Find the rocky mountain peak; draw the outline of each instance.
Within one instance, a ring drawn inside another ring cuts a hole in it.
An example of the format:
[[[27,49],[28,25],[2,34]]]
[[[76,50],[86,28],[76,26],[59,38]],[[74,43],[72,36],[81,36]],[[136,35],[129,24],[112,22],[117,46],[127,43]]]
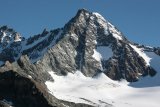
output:
[[[81,9],[79,9],[76,16],[78,15],[79,16],[81,14],[89,14],[90,13],[87,9],[83,8]]]
[[[113,25],[102,16],[98,13],[94,12],[89,12],[84,9],[80,9],[77,13],[75,17],[74,17],[65,25],[64,30],[64,38],[61,39],[64,41],[59,43],[60,47],[56,47],[58,48],[65,49],[64,51],[60,52],[59,53],[61,57],[66,57],[71,56],[73,61],[72,65],[68,65],[62,69],[61,70],[57,70],[55,71],[62,72],[65,74],[68,72],[72,72],[76,70],[78,70],[82,72],[85,76],[94,76],[98,74],[96,73],[102,72],[104,73],[111,78],[115,80],[125,79],[129,81],[136,81],[140,78],[139,74],[142,74],[142,76],[150,75],[155,74],[155,70],[151,67],[146,65],[148,64],[147,60],[143,56],[138,53],[140,52],[135,49],[137,49],[137,45],[127,40],[123,34]],[[62,64],[63,60],[67,60],[70,61],[70,59],[59,59],[58,57],[57,61]],[[69,47],[70,45],[71,50],[66,48],[68,47],[64,46],[66,43]],[[73,53],[68,52],[73,50]],[[56,56],[58,55],[56,52]]]
[[[53,71],[60,75],[65,75],[69,72],[73,72],[73,73],[77,70],[81,71],[85,76],[93,77],[101,72],[102,72],[112,79],[116,80],[125,79],[129,81],[136,81],[140,78],[139,73],[143,76],[151,74],[155,74],[155,71],[148,64],[147,60],[141,55],[137,52],[140,52],[138,46],[131,42],[127,40],[123,34],[113,25],[102,16],[98,13],[94,12],[90,12],[85,9],[80,9],[77,13],[64,27],[64,28],[47,31],[46,29],[40,34],[31,37],[22,41],[19,34],[14,31],[9,30],[8,27],[1,27],[1,34],[3,38],[5,33],[10,31],[10,35],[14,35],[13,42],[14,44],[10,45],[6,45],[0,52],[0,65],[3,65],[7,60],[13,62],[19,59],[23,55],[27,55],[32,63],[40,64],[42,69],[47,72],[49,71]]]
[[[126,39],[120,31],[113,25],[103,17],[103,16],[96,12],[89,12],[88,10],[84,9],[80,9],[77,13],[75,17],[74,17],[68,22],[64,28],[67,32],[70,31],[72,31],[69,33],[73,33],[76,34],[81,32],[82,33],[87,32],[85,31],[89,31],[88,33],[94,32],[95,35],[94,35],[97,39],[98,40],[104,38],[102,39],[106,38],[110,38],[110,37],[114,39],[116,39],[116,41],[120,41],[123,40],[125,41]],[[98,42],[98,44],[102,44],[100,43]],[[111,36],[109,37],[106,36]]]
[[[158,65],[160,60],[160,48],[149,47],[128,41],[125,37],[118,29],[102,16],[98,13],[94,12],[90,12],[85,9],[80,9],[74,17],[62,28],[55,29],[48,31],[45,28],[42,33],[32,36],[27,39],[23,39],[16,31],[5,26],[0,27],[0,87],[0,100],[7,100],[12,101],[15,107],[19,107],[22,105],[34,107],[36,106],[41,107],[41,106],[45,107],[56,106],[61,107],[66,106],[73,107],[77,106],[90,107],[87,105],[70,103],[58,100],[49,94],[55,94],[48,91],[45,84],[48,81],[52,82],[57,79],[51,76],[54,75],[59,78],[66,76],[77,75],[74,79],[75,80],[82,77],[83,79],[87,77],[90,83],[92,79],[101,78],[103,82],[109,82],[109,86],[112,86],[110,83],[110,79],[120,81],[118,80],[124,79],[130,82],[135,82],[148,75],[152,77],[155,76],[159,69]],[[90,100],[77,97],[88,102]],[[92,85],[87,85],[87,89],[89,86],[92,90]],[[113,88],[118,85],[113,84]],[[66,81],[69,82],[69,86],[71,81]],[[29,103],[25,102],[26,99]],[[10,88],[10,84],[13,88]],[[81,82],[85,82],[80,80]]]

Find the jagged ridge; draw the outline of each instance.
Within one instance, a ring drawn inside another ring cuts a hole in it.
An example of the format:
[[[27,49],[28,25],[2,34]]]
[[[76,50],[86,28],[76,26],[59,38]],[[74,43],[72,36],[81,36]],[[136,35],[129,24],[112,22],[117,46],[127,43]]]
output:
[[[31,37],[27,39],[19,39],[23,37],[19,35],[17,36],[14,31],[6,27],[1,27],[1,38],[6,38],[4,34],[9,33],[9,38],[11,34],[16,36],[14,36],[14,41],[7,41],[8,45],[1,47],[0,57],[1,65],[3,65],[7,60],[13,62],[19,59],[23,55],[27,55],[32,63],[36,63],[41,65],[41,69],[48,72],[50,69],[60,75],[65,75],[69,72],[73,72],[79,70],[86,76],[90,76],[92,77],[96,75],[100,72],[104,73],[111,78],[115,80],[125,79],[129,81],[137,81],[140,76],[155,75],[156,71],[152,67],[147,65],[145,59],[140,56],[131,45],[138,47],[140,46],[127,40],[121,32],[114,26],[109,22],[103,18],[100,14],[88,11],[84,9],[82,9],[77,12],[77,15],[68,22],[63,28],[49,31],[44,30],[41,34]],[[106,47],[112,51],[112,56],[109,57],[109,59],[103,59],[97,60],[94,55],[99,52],[97,50],[103,47]],[[148,49],[147,51],[153,51],[157,54],[159,54],[159,48],[155,48],[153,49]],[[5,42],[0,44],[4,46]],[[145,45],[142,49],[146,49]],[[18,40],[15,40],[17,38]]]

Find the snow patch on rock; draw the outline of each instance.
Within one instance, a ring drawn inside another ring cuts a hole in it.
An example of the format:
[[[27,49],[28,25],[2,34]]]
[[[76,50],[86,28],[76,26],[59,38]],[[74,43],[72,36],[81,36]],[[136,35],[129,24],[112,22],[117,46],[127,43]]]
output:
[[[105,18],[103,16],[96,12],[91,13],[94,15],[99,19],[104,20],[102,21],[106,22]]]
[[[113,36],[114,37],[119,40],[122,40],[122,36],[121,38],[118,34],[114,33],[112,34]]]
[[[94,54],[92,56],[93,58],[100,62],[102,58],[101,54],[99,52],[98,53],[96,49],[94,49]]]
[[[131,44],[129,44],[139,55],[140,56],[145,60],[147,66],[151,65],[150,64],[150,62],[151,58],[148,56],[146,54],[143,50],[144,49],[138,48],[135,46]]]
[[[108,23],[110,33],[114,36],[112,37],[114,37],[118,40],[123,40],[122,35],[122,34],[119,30],[118,32],[118,28],[117,30],[116,27],[109,22]]]
[[[98,49],[94,49],[94,54],[91,56],[94,58],[98,61],[104,60],[108,60],[109,58],[113,56],[113,54],[112,49],[106,46],[100,46],[98,47],[96,48]]]

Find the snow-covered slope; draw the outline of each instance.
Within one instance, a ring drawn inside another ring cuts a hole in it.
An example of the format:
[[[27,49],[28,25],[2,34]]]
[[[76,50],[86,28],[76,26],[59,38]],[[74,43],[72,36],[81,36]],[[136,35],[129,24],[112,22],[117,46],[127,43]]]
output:
[[[121,82],[114,81],[104,75],[103,73],[94,78],[86,77],[79,71],[76,71],[75,75],[70,73],[66,76],[58,76],[52,72],[50,72],[50,73],[54,80],[54,82],[48,81],[44,84],[46,84],[48,88],[50,93],[60,99],[72,102],[79,103],[83,103],[93,105],[97,107],[113,106],[116,107],[159,107],[160,91],[160,86],[145,88],[135,88],[128,86],[129,82],[128,84],[125,80],[119,81]]]

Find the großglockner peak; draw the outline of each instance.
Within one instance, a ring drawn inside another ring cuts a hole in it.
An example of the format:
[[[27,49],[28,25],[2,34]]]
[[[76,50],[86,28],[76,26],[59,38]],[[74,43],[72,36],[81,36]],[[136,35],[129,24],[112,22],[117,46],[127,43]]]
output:
[[[91,13],[84,9],[78,11],[77,15],[68,22],[64,27],[61,36],[61,38],[57,44],[48,51],[40,61],[41,64],[49,66],[44,69],[44,70],[48,71],[52,70],[61,75],[65,75],[69,72],[73,72],[77,70],[81,71],[85,76],[93,77],[102,72],[104,73],[112,79],[116,80],[125,79],[129,81],[136,81],[142,76],[150,75],[152,76],[156,74],[156,72],[149,64],[149,59],[144,52],[141,56],[142,51],[145,50],[153,52],[155,49],[147,47],[142,46],[131,42],[126,39],[121,32],[117,30],[115,26],[114,26],[103,18],[100,14],[96,13]]]
[[[51,70],[55,72],[59,75],[65,75],[69,72],[73,72],[79,70],[86,76],[93,77],[102,72],[112,79],[115,80],[125,79],[128,81],[136,81],[142,76],[150,75],[152,76],[156,74],[156,70],[150,66],[149,61],[150,63],[150,58],[145,55],[142,51],[146,50],[150,52],[154,52],[158,54],[158,48],[147,47],[128,41],[123,35],[116,27],[106,20],[98,13],[94,12],[90,12],[84,9],[82,9],[77,12],[76,16],[69,21],[63,28],[58,29],[49,31],[45,30],[40,34],[31,37],[27,39],[18,39],[18,41],[13,41],[14,44],[1,49],[0,55],[1,65],[7,61],[13,62],[20,58],[23,55],[27,55],[32,63],[36,63],[41,64],[46,66],[41,68],[47,71]],[[5,35],[3,31],[1,29],[1,35]],[[9,52],[11,54],[5,54]]]
[[[130,88],[116,82],[122,79],[131,82],[142,81],[141,78],[147,78],[149,75],[155,79],[148,78],[149,82],[144,84],[150,84],[149,86],[160,85],[159,81],[160,75],[159,76],[160,48],[146,46],[131,42],[113,25],[102,17],[99,13],[94,12],[90,12],[85,9],[80,9],[74,17],[62,28],[55,29],[48,31],[45,29],[39,34],[26,38],[22,37],[19,33],[5,26],[0,27],[0,87],[0,105],[6,105],[16,107],[56,107],[81,107],[104,106],[110,107],[119,104],[126,105],[126,102],[119,102],[119,98],[115,100],[107,96],[113,95],[114,91],[108,90],[117,88],[119,93],[123,90],[131,91]],[[135,102],[127,102],[127,104],[135,104]],[[105,94],[109,92],[112,93]]]

